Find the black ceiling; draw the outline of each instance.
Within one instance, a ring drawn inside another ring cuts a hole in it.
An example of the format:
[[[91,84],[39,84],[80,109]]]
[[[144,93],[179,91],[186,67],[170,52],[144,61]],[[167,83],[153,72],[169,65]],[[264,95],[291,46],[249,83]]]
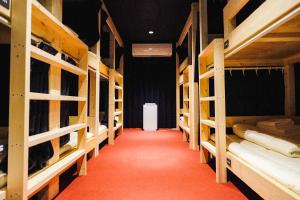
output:
[[[124,41],[129,42],[175,42],[178,40],[179,36],[191,9],[191,3],[196,0],[104,0],[105,3]],[[147,33],[151,30],[155,31],[152,36]]]
[[[125,43],[143,42],[147,43],[162,42],[175,42],[177,41],[190,12],[192,2],[198,2],[198,0],[104,0],[107,7],[119,32]],[[80,38],[90,46],[94,44],[99,40],[98,25],[98,12],[100,8],[100,4],[101,0],[64,0],[63,11],[63,22],[79,34]],[[208,15],[209,33],[223,33],[223,21],[222,10],[226,3],[226,0],[208,0]],[[149,36],[148,32],[149,30],[153,30],[154,34]]]

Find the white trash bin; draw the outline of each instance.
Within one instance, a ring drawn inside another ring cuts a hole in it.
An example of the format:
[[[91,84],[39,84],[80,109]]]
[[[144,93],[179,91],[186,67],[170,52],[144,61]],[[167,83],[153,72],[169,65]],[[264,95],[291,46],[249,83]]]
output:
[[[157,126],[157,109],[157,105],[154,103],[145,103],[143,106],[143,130],[146,131],[156,131],[158,129]]]

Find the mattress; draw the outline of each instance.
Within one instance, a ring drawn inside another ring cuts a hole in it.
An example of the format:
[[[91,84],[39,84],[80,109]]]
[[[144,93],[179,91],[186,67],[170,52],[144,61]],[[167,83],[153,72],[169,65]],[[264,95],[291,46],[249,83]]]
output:
[[[73,132],[71,133],[70,134],[70,141],[66,144],[60,148],[60,154],[62,154],[66,152],[75,148],[77,148],[78,140],[78,134],[77,132]],[[90,132],[87,132],[86,137],[87,141],[88,140],[94,136],[94,134]]]
[[[229,151],[240,158],[256,168],[258,170],[285,186],[296,193],[300,195],[300,158],[294,158],[288,157],[274,151],[265,148],[248,141],[241,139],[234,135],[229,135],[231,136],[227,136],[227,143],[228,141],[227,147]]]
[[[105,125],[100,125],[99,127],[99,131],[98,131],[100,134],[108,129],[107,128]]]

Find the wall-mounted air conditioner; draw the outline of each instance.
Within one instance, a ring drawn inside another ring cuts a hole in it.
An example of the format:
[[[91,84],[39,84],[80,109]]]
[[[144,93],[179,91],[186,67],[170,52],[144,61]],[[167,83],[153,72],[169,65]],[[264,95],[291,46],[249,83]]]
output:
[[[133,57],[171,57],[172,55],[172,44],[133,44],[132,47],[132,53]]]

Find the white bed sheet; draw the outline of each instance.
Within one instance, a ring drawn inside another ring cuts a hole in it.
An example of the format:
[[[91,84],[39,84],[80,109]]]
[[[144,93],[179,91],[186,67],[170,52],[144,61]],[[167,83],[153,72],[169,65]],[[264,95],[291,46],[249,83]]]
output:
[[[274,151],[265,148],[248,141],[241,139],[234,135],[228,137],[227,141],[229,141],[227,147],[230,152],[237,156],[256,168],[257,170],[261,171],[267,175],[280,183],[296,193],[300,195],[300,158],[294,158],[288,157]]]

